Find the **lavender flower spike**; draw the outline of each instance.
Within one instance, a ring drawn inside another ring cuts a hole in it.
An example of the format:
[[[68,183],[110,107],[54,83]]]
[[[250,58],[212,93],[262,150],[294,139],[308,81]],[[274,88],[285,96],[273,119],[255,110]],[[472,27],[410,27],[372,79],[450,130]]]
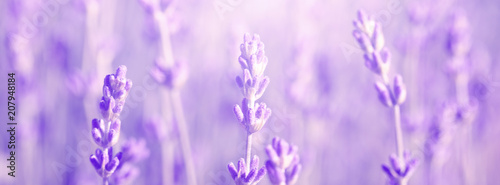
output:
[[[297,155],[298,148],[297,146],[288,144],[285,140],[276,137],[272,139],[272,144],[266,147],[266,152],[269,158],[269,159],[266,163],[266,167],[268,172],[271,183],[277,185],[281,185],[285,184],[290,185],[295,184],[297,180],[302,167],[299,163],[300,161],[298,154]]]
[[[395,119],[395,133],[397,153],[396,158],[401,159],[405,158],[402,132],[401,127],[400,105],[403,104],[406,99],[406,87],[401,76],[397,75],[394,79],[393,87],[391,88],[389,80],[390,52],[384,47],[385,41],[380,24],[360,10],[358,13],[358,19],[354,21],[355,30],[353,31],[353,35],[364,52],[365,64],[370,70],[382,78],[382,82],[376,82],[375,87],[377,91],[379,99],[382,104],[393,109]],[[405,171],[405,177],[397,181],[397,185],[406,185],[407,180]],[[388,167],[384,166],[384,170],[393,182],[394,176],[387,172]]]
[[[240,160],[238,172],[232,163],[229,166],[229,172],[231,173],[236,184],[244,184],[246,183],[255,184],[259,181],[251,181],[252,179],[241,180],[241,177],[250,178],[252,173],[251,169],[257,168],[257,166],[252,166],[256,163],[250,161],[252,138],[252,134],[262,129],[265,124],[271,115],[271,111],[265,103],[255,103],[262,96],[270,82],[270,78],[263,74],[268,63],[268,58],[265,56],[264,45],[260,40],[260,36],[256,34],[252,36],[248,33],[244,35],[244,41],[240,46],[241,54],[238,59],[239,64],[241,65],[242,75],[236,77],[236,82],[244,97],[241,105],[235,105],[233,109],[237,119],[245,128],[247,132],[246,151],[245,161]],[[267,172],[264,170],[260,170],[259,172],[262,176]]]
[[[104,80],[103,91],[103,95],[100,102],[100,109],[103,119],[92,119],[92,137],[95,143],[103,149],[97,149],[95,153],[90,156],[90,161],[99,175],[103,178],[103,184],[108,185],[108,178],[113,174],[120,164],[122,157],[122,153],[120,152],[113,157],[113,150],[112,146],[116,144],[120,135],[121,121],[118,117],[122,111],[127,96],[132,86],[131,80],[125,77],[127,69],[125,66],[119,66],[115,74],[107,75]]]

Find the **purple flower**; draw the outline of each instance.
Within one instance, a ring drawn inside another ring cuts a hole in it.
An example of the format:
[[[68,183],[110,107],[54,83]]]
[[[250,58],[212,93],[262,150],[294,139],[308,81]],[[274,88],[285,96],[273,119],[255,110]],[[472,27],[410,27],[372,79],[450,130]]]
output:
[[[418,160],[412,157],[410,152],[406,151],[405,150],[403,157],[399,157],[395,154],[393,154],[389,157],[390,165],[386,165],[384,163],[382,166],[383,171],[385,172],[389,179],[389,184],[399,185],[401,184],[405,184],[414,172],[419,163]]]
[[[150,73],[153,78],[159,83],[171,89],[173,88],[177,88],[183,85],[186,81],[188,77],[188,70],[184,63],[180,62],[176,62],[173,66],[169,67],[165,67],[160,64],[161,62],[157,61],[156,63],[155,61],[155,66],[151,69]]]
[[[110,121],[118,118],[122,110],[127,96],[132,86],[132,82],[130,79],[126,79],[125,75],[126,75],[127,68],[123,65],[118,67],[116,74],[110,74],[106,76],[104,80],[103,91],[103,95],[100,102],[100,108],[102,116],[105,120]]]
[[[233,163],[229,164],[228,168],[236,184],[256,184],[264,176],[266,172],[265,168],[261,168],[257,173],[258,163],[258,157],[254,156],[254,160],[250,160],[251,156],[252,134],[262,129],[265,124],[271,115],[271,111],[265,103],[258,103],[256,102],[264,93],[270,81],[268,76],[263,75],[268,62],[267,58],[264,51],[264,44],[260,40],[260,36],[256,34],[252,36],[248,33],[244,35],[244,41],[240,46],[241,54],[238,59],[242,70],[242,75],[236,77],[236,82],[244,97],[241,105],[235,105],[233,109],[237,119],[245,128],[247,132],[246,145],[246,152],[245,159],[241,159],[238,164],[238,169],[237,171]]]
[[[263,166],[259,169],[258,170],[259,162],[259,157],[255,155],[254,156],[250,165],[250,171],[246,172],[246,166],[245,161],[242,157],[238,162],[238,166],[236,167],[232,162],[228,165],[228,169],[236,185],[254,185],[258,183],[264,176],[266,174],[266,170]]]
[[[277,137],[273,138],[272,143],[266,147],[266,152],[269,158],[266,162],[266,166],[269,176],[271,183],[279,185],[287,183],[288,185],[295,184],[297,180],[302,167],[299,163],[300,159],[297,153],[298,147],[294,145],[291,145],[284,140]]]
[[[244,97],[242,102],[242,106],[236,105],[233,110],[239,122],[244,125],[249,133],[254,133],[260,130],[264,125],[270,116],[272,111],[267,107],[265,103],[255,103],[255,101],[261,97],[265,91],[270,81],[268,77],[263,74],[268,62],[267,58],[264,51],[264,44],[260,41],[260,37],[257,35],[250,36],[250,34],[244,34],[244,43],[240,45],[241,54],[238,60],[243,71],[242,76],[237,76],[236,83],[241,90]]]
[[[121,168],[114,173],[113,178],[114,184],[120,185],[123,184],[132,184],[133,180],[135,180],[138,176],[140,174],[140,170],[136,167],[134,165],[128,164],[123,165],[123,167],[120,163]]]
[[[100,107],[101,113],[104,119],[92,119],[92,130],[91,132],[94,142],[103,149],[97,149],[95,153],[90,156],[90,161],[98,173],[103,179],[104,184],[107,184],[108,178],[113,174],[120,164],[123,155],[121,151],[113,158],[113,150],[112,146],[116,144],[119,138],[121,125],[121,121],[118,117],[123,109],[124,103],[132,85],[131,80],[125,77],[127,69],[125,66],[119,66],[115,74],[110,74],[105,77],[103,88],[103,97],[101,98]]]
[[[385,41],[380,24],[360,10],[358,13],[358,19],[354,21],[355,30],[353,31],[353,35],[364,52],[365,64],[372,72],[382,77],[382,82],[376,82],[375,87],[377,91],[378,97],[382,104],[393,109],[395,119],[395,136],[397,152],[397,155],[390,156],[395,174],[392,173],[387,166],[383,166],[384,171],[388,174],[391,184],[395,183],[399,185],[407,185],[407,180],[406,175],[409,173],[410,167],[406,168],[407,166],[411,166],[413,171],[413,162],[407,162],[407,155],[409,154],[404,153],[403,136],[401,126],[400,105],[403,104],[406,99],[407,94],[406,87],[401,76],[396,74],[392,88],[391,88],[389,80],[390,54],[388,50],[384,47]],[[394,163],[395,160],[399,163]]]
[[[123,156],[122,163],[129,162],[137,162],[149,157],[150,152],[146,145],[146,141],[147,140],[143,139],[130,138],[123,144],[122,149]]]

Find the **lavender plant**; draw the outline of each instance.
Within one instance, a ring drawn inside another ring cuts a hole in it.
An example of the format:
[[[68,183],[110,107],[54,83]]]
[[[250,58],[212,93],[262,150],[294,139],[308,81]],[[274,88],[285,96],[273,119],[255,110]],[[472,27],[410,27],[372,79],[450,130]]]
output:
[[[195,167],[192,156],[190,140],[188,132],[188,128],[183,111],[183,108],[179,91],[180,87],[184,84],[187,78],[188,71],[186,66],[182,63],[174,60],[170,38],[172,24],[170,24],[168,17],[169,11],[173,11],[172,8],[173,1],[151,0],[139,0],[145,11],[158,30],[159,40],[158,44],[161,50],[160,55],[156,61],[154,66],[151,70],[151,75],[157,82],[161,84],[169,90],[167,98],[167,93],[163,93],[162,95],[165,99],[169,99],[172,103],[163,105],[164,106],[171,106],[177,128],[179,132],[179,140],[186,168],[187,184],[197,185],[196,178]],[[163,154],[164,160],[163,170],[167,172],[167,159],[165,159],[165,154]],[[168,142],[162,142],[162,147],[164,151],[168,147],[164,145]],[[168,184],[166,175],[163,178],[164,183]]]
[[[237,169],[233,163],[228,164],[228,169],[235,183],[239,185],[244,184],[254,185],[260,181],[266,173],[266,169],[263,167],[258,169],[259,158],[256,154],[251,161],[251,155],[252,135],[261,129],[269,118],[271,114],[271,111],[265,103],[255,103],[262,96],[270,81],[268,76],[264,76],[264,71],[268,63],[268,58],[265,56],[264,45],[260,40],[260,36],[256,34],[252,36],[248,33],[244,35],[244,41],[240,46],[241,54],[239,58],[239,62],[243,71],[243,76],[236,76],[236,82],[244,97],[241,106],[235,105],[233,110],[237,119],[245,128],[247,133],[246,146],[246,154],[245,159],[241,158],[238,162],[238,167]]]
[[[377,75],[381,77],[382,81],[375,82],[375,86],[380,102],[384,105],[393,109],[395,121],[395,133],[397,153],[390,156],[391,166],[382,165],[383,170],[389,178],[389,184],[406,185],[412,173],[415,169],[417,164],[416,160],[411,158],[411,156],[408,152],[404,151],[403,138],[401,127],[400,106],[406,100],[406,88],[402,78],[400,75],[396,75],[392,88],[389,81],[390,53],[388,49],[384,47],[385,42],[380,23],[377,22],[372,18],[368,16],[362,10],[358,10],[358,19],[353,22],[355,29],[352,34],[364,52],[365,66]]]
[[[268,174],[270,180],[272,184],[277,185],[291,185],[295,184],[298,178],[298,176],[303,166],[299,163],[300,159],[297,153],[298,147],[290,144],[283,140],[277,137],[273,138],[273,139],[271,144],[266,147],[266,152],[269,158],[266,162],[266,167]]]
[[[123,155],[122,152],[118,152],[115,156],[113,153],[113,147],[118,141],[120,134],[121,122],[119,118],[121,112],[122,112],[125,101],[132,86],[132,81],[125,77],[127,70],[128,69],[123,65],[118,67],[115,74],[110,74],[105,77],[103,88],[103,95],[100,104],[100,111],[103,119],[98,119],[96,118],[92,120],[92,137],[94,141],[101,149],[96,149],[95,154],[90,155],[90,161],[97,172],[103,179],[103,184],[107,185],[109,181],[109,177],[113,174],[119,165]]]

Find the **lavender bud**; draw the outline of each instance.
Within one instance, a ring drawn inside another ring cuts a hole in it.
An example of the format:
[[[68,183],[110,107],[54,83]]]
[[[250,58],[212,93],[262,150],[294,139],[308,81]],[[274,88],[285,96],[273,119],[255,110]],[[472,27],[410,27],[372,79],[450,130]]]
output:
[[[233,109],[234,113],[235,114],[237,119],[240,123],[245,123],[243,122],[244,120],[244,115],[239,105],[235,105]]]
[[[250,71],[247,69],[244,70],[244,75],[245,85],[249,87],[252,87],[252,77]]]
[[[228,171],[229,171],[231,176],[233,180],[237,180],[235,179],[238,178],[239,173],[236,168],[234,164],[231,162],[228,166]]]
[[[103,86],[103,93],[102,91],[103,95],[103,99],[104,97],[107,98],[111,97],[111,92],[109,88],[109,86]]]
[[[106,75],[104,79],[104,82],[103,89],[106,87],[110,88],[111,86],[111,76],[113,75]],[[105,94],[107,94],[103,92],[103,96]]]
[[[110,89],[115,87],[116,85],[116,78],[114,74],[110,74],[108,78],[108,82],[109,82],[107,85]]]
[[[254,155],[253,159],[251,161],[250,169],[257,169],[258,167],[259,161],[259,157],[256,155]]]
[[[118,141],[120,133],[121,121],[118,119],[117,119],[111,124],[109,133],[108,134],[109,145],[111,146],[115,145]]]
[[[370,70],[376,74],[380,75],[381,74],[381,70],[378,63],[377,62],[373,60],[373,53],[372,55],[364,54],[365,64],[366,67]]]
[[[125,87],[125,89],[127,92],[127,94],[130,90],[133,84],[133,82],[129,79],[127,79]]]
[[[238,160],[238,173],[240,177],[243,175],[243,177],[246,173],[246,167],[245,162],[243,158],[240,158],[239,162]]]
[[[122,112],[124,104],[124,101],[118,101],[112,110],[113,113],[117,115],[118,115]]]
[[[298,175],[301,171],[302,169],[302,165],[300,164],[295,164],[292,169],[291,172],[286,174],[286,177],[287,181],[286,179],[287,184],[294,184],[296,183],[298,179]]]
[[[269,159],[272,163],[279,163],[279,159],[278,155],[274,149],[273,146],[269,145],[266,148],[266,154],[268,155]]]
[[[267,76],[265,77],[260,81],[258,89],[256,93],[256,97],[254,98],[258,99],[262,96],[265,91],[267,87],[270,82],[270,80]]]
[[[236,78],[236,82],[239,88],[243,88],[244,84],[243,85],[243,81],[238,75]]]
[[[98,128],[93,128],[92,131],[92,137],[94,140],[94,142],[100,146],[102,146],[102,132],[97,129]]]
[[[97,157],[96,155],[92,154],[89,159],[95,170],[97,170],[101,168],[101,166],[100,162]]]
[[[116,77],[119,78],[125,78],[126,73],[127,71],[127,67],[123,65],[121,65],[117,68],[116,73]]]
[[[402,176],[404,174],[402,173],[405,167],[404,164],[405,166],[403,159],[401,159],[397,156],[395,154],[391,154],[389,159],[392,168],[398,175]]]
[[[254,182],[258,182],[265,176],[267,171],[265,167],[262,167],[258,172],[255,178]]]
[[[389,90],[387,88],[384,84],[380,82],[376,82],[375,85],[376,91],[377,89],[378,97],[379,99],[382,104],[386,106],[391,107],[393,106],[392,100],[390,96]]]
[[[114,172],[118,166],[119,165],[119,161],[116,157],[114,158],[108,163],[107,164],[105,167],[106,171],[109,173],[114,173]]]
[[[397,75],[394,80],[394,89],[395,103],[400,105],[401,104],[405,102],[407,94],[406,87],[401,76],[399,75]]]
[[[354,30],[356,31],[353,31],[353,35],[356,40],[361,48],[364,52],[370,54],[374,52],[374,49],[370,41],[369,37],[365,34],[358,30]]]
[[[242,57],[240,57],[242,56],[238,57],[238,62],[240,63],[242,70],[246,69],[250,68],[249,67],[246,60]]]

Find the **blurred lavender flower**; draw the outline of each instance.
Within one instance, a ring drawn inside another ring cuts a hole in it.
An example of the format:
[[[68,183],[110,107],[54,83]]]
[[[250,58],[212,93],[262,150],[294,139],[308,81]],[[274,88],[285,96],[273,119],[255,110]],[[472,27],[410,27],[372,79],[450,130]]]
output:
[[[118,67],[116,74],[110,74],[105,77],[103,88],[103,96],[100,103],[100,107],[101,113],[104,119],[92,119],[92,137],[97,145],[98,145],[104,149],[97,149],[95,153],[90,156],[90,160],[97,172],[103,179],[103,184],[108,184],[108,179],[114,172],[117,168],[122,158],[122,152],[120,152],[113,158],[113,150],[112,146],[117,143],[120,133],[121,122],[118,118],[123,108],[127,96],[132,86],[131,80],[125,77],[127,69],[124,65]]]
[[[250,171],[246,171],[246,166],[244,159],[242,158],[238,161],[238,165],[237,169],[236,167],[232,162],[228,165],[228,169],[236,185],[254,185],[258,183],[265,175],[266,174],[266,170],[263,166],[259,169],[258,170],[259,162],[259,157],[255,155],[254,156],[250,165]]]
[[[139,169],[132,164],[136,163],[148,157],[150,153],[146,145],[146,141],[143,139],[138,140],[134,138],[130,138],[123,144],[122,149],[122,157],[113,177],[114,184],[132,184],[135,179],[140,173]]]
[[[159,61],[158,60],[155,62],[155,66],[151,69],[150,73],[153,78],[159,83],[169,88],[169,89],[173,89],[181,87],[186,81],[188,76],[188,70],[184,63],[180,62],[176,62],[173,66],[169,67],[165,67],[161,65]]]
[[[246,162],[240,159],[237,179],[235,176],[235,169],[232,163],[229,166],[229,170],[236,184],[240,184],[244,182],[247,184],[256,184],[260,178],[258,180],[252,178],[241,181],[240,177],[251,177],[251,169],[257,168],[257,166],[251,168],[251,165],[258,165],[258,157],[254,156],[254,161],[257,157],[257,163],[250,162],[252,138],[252,134],[260,130],[265,124],[271,115],[271,111],[265,103],[255,103],[262,96],[270,81],[268,77],[263,74],[267,65],[268,61],[264,51],[264,44],[260,40],[260,36],[256,34],[252,36],[248,33],[244,35],[244,42],[240,46],[241,54],[238,60],[243,71],[242,77],[237,76],[236,83],[241,90],[244,97],[242,102],[242,106],[236,105],[233,110],[237,119],[245,128],[247,132],[246,151]],[[258,172],[260,173],[266,174],[265,168],[263,168]],[[246,170],[241,168],[245,168],[246,165]]]
[[[375,82],[375,88],[377,91],[379,99],[383,105],[393,108],[395,120],[395,131],[397,151],[397,157],[401,159],[405,158],[402,132],[401,125],[400,105],[403,104],[406,99],[406,87],[401,76],[396,74],[392,89],[389,83],[390,53],[384,46],[385,42],[384,36],[380,24],[360,10],[358,13],[358,19],[353,22],[355,29],[352,34],[364,52],[365,64],[370,70],[382,78],[382,82]],[[397,185],[406,185],[410,175],[405,173],[405,175],[398,178]],[[389,176],[392,182],[392,176]]]
[[[406,184],[409,178],[406,178],[413,174],[418,164],[418,162],[416,159],[412,158],[411,153],[407,151],[405,151],[403,156],[402,157],[398,156],[395,154],[393,154],[389,157],[390,165],[382,165],[382,168],[384,172],[385,172],[389,179],[388,184],[393,185],[395,185]]]
[[[300,159],[297,153],[298,147],[294,145],[291,145],[284,140],[277,137],[272,139],[272,143],[266,147],[266,152],[269,158],[269,159],[266,163],[266,167],[268,172],[271,183],[277,185],[285,185],[283,184],[291,185],[296,183],[299,174],[302,168],[301,164],[299,164]]]
[[[142,160],[150,156],[150,152],[146,145],[146,141],[147,140],[143,139],[130,138],[123,144],[122,149],[123,156],[121,162],[120,166],[124,163],[129,162],[134,163]]]
[[[185,83],[188,75],[188,70],[184,63],[176,62],[174,59],[170,37],[171,32],[172,34],[172,27],[175,27],[169,19],[169,14],[172,6],[173,0],[139,0],[149,17],[148,16],[150,22],[154,22],[157,29],[159,38],[158,43],[161,50],[160,55],[150,73],[153,78],[171,91],[170,96],[164,98],[170,98],[176,124],[179,131],[178,138],[181,144],[181,148],[186,168],[187,184],[191,184],[196,185],[196,172],[192,155],[188,127],[186,123],[181,100],[181,97],[178,91],[180,87]],[[163,183],[169,184],[168,179],[165,175],[163,178]],[[167,170],[166,161],[163,166],[165,172]],[[164,93],[162,96],[166,96]]]
[[[120,162],[120,166],[123,166],[118,170],[116,170],[113,176],[112,176],[114,184],[118,185],[133,184],[133,181],[139,176],[140,172],[140,170],[136,167],[133,165],[127,163],[123,165]]]

